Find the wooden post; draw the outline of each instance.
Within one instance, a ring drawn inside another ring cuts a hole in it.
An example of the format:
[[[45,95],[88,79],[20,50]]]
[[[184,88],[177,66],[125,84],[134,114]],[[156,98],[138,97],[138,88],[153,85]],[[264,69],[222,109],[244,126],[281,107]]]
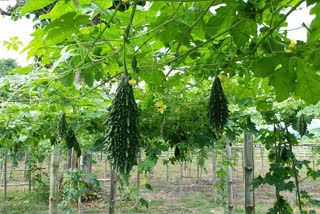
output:
[[[199,167],[200,169],[199,164],[199,160],[197,163],[197,178],[196,183],[199,183],[200,181],[200,172]]]
[[[106,180],[107,176],[107,157],[105,160],[105,166],[104,177]]]
[[[28,153],[29,152],[25,152],[25,157],[24,161],[25,159],[24,164],[24,171],[25,169],[24,174],[24,178],[26,181],[27,167]]]
[[[110,199],[109,214],[115,214],[115,206],[116,198],[116,194],[117,178],[116,180],[117,174],[116,172],[112,167],[111,165],[111,174],[110,191]]]
[[[182,195],[183,189],[183,163],[181,160],[180,167],[180,195]]]
[[[168,160],[166,167],[166,187],[168,190],[169,184],[169,158],[170,154],[169,156],[170,152],[168,149],[167,156],[167,162]]]
[[[7,167],[8,153],[8,149],[5,149],[4,154],[3,169],[3,173],[4,189],[4,201],[6,201],[7,197]]]
[[[252,188],[252,183],[254,176],[253,171],[254,173],[253,154],[253,137],[248,134],[244,133],[244,160],[245,168],[244,166],[245,174],[245,210],[246,214],[255,214],[254,197],[254,192]]]
[[[232,172],[232,161],[231,150],[230,141],[227,137],[226,139],[227,144],[226,147],[226,153],[227,161],[228,161],[230,165],[227,166],[227,171],[228,189],[228,206],[229,214],[232,214],[233,212],[233,189]]]
[[[59,191],[59,168],[60,150],[59,145],[53,145],[52,147],[51,164],[50,183],[50,187],[49,206],[49,214],[57,214],[58,212]]]
[[[217,200],[217,190],[216,186],[217,182],[217,173],[216,175],[217,167],[216,169],[217,158],[215,149],[213,146],[212,152],[213,158],[212,156],[213,172],[213,199],[215,203]]]
[[[139,201],[139,195],[140,181],[140,177],[139,166],[141,163],[141,151],[139,151],[138,155],[138,159],[137,174],[137,190],[136,203],[140,202]]]
[[[261,160],[261,170],[263,173],[264,169],[264,150],[262,149],[264,149],[261,145],[260,150],[260,154],[261,158],[260,156]]]

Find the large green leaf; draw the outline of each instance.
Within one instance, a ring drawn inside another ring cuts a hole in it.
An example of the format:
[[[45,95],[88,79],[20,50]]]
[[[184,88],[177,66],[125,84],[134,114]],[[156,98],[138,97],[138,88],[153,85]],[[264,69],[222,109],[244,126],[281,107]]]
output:
[[[92,70],[88,69],[81,71],[81,76],[83,80],[84,78],[85,83],[89,86],[92,87],[94,82],[94,72]]]
[[[52,22],[46,27],[45,32],[48,34],[46,38],[47,45],[55,45],[59,43],[65,41],[63,40],[68,39],[72,38],[73,33],[77,34],[80,27],[84,25],[92,23],[91,22],[88,15],[79,15],[78,16],[76,12],[71,12],[66,14],[65,14],[58,19]]]
[[[280,102],[288,98],[291,92],[293,92],[295,87],[296,73],[283,68],[280,69],[276,70],[270,78],[269,83],[270,85],[274,86],[276,95],[276,99],[279,103]]]
[[[284,54],[280,54],[278,55],[274,55],[276,56],[262,58],[256,61],[253,65],[253,70],[254,72],[257,77],[267,77],[271,76],[274,72],[275,68],[279,65],[280,65],[283,67],[287,67],[289,60],[289,56]]]
[[[218,34],[222,32],[232,25],[232,18],[233,14],[235,14],[233,10],[227,7],[221,7],[214,11],[217,13],[211,17],[210,18],[207,23],[206,25],[205,23],[204,29],[208,35],[210,37]]]
[[[253,20],[249,19],[238,25],[233,29],[232,29],[230,33],[233,39],[237,46],[241,47],[245,45],[249,40],[250,37],[256,37],[257,35],[257,23]],[[238,22],[237,20],[236,22]]]
[[[300,96],[302,99],[311,104],[316,104],[320,99],[320,77],[313,68],[309,66],[302,60],[298,60],[296,63],[297,82],[296,89],[296,95]]]
[[[42,8],[56,1],[57,0],[40,0],[42,1],[36,0],[29,0],[26,6],[23,7],[21,11],[21,16],[25,15],[25,14]]]

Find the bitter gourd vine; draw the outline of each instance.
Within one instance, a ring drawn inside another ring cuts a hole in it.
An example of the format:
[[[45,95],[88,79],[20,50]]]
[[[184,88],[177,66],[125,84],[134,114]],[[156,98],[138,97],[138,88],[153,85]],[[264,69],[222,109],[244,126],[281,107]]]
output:
[[[133,166],[137,164],[137,157],[139,149],[139,139],[140,139],[138,123],[138,109],[135,101],[132,86],[128,83],[131,78],[129,75],[125,75],[118,87],[112,102],[109,113],[107,119],[105,123],[106,127],[105,142],[105,149],[108,159],[114,170],[116,170],[120,177],[124,181],[128,181],[129,174]]]
[[[220,139],[220,137],[226,124],[227,124],[229,113],[228,106],[228,102],[223,90],[219,77],[216,74],[214,82],[212,86],[211,93],[208,105],[207,112],[208,119],[211,126],[215,134],[217,139]]]

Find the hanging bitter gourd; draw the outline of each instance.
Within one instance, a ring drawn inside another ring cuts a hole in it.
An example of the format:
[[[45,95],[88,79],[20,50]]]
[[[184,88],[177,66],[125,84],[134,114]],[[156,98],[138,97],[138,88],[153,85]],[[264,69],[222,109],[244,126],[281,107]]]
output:
[[[116,92],[112,102],[107,119],[105,123],[106,127],[105,144],[105,150],[109,161],[112,166],[117,172],[124,181],[128,181],[129,174],[133,166],[137,164],[137,156],[139,149],[139,142],[138,113],[138,109],[134,97],[132,86],[128,83],[130,79],[130,75],[126,75],[122,80],[119,85]]]
[[[65,141],[66,141],[66,145],[69,151],[70,150],[71,150],[73,147],[76,152],[78,157],[82,156],[81,155],[81,149],[78,141],[72,128],[68,128],[68,132],[67,130]]]
[[[305,119],[305,115],[303,114],[301,114],[297,119],[297,125],[296,123],[297,130],[299,133],[301,137],[305,135],[307,130],[307,124]]]
[[[223,90],[221,83],[221,82],[218,76],[216,76],[211,90],[211,93],[207,110],[207,114],[209,122],[215,134],[217,139],[220,139],[220,137],[227,122],[229,113],[228,106],[228,102]]]
[[[58,129],[58,135],[60,140],[63,140],[65,137],[67,133],[67,125],[65,112],[62,112],[62,113],[60,117]]]

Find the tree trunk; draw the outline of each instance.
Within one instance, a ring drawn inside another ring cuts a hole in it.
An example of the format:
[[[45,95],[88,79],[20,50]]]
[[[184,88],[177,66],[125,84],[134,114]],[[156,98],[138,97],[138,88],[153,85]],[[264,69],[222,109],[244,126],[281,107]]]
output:
[[[3,173],[4,189],[4,201],[6,201],[7,197],[7,167],[8,153],[8,149],[5,149],[4,154],[3,169]]]
[[[139,166],[141,163],[141,151],[139,151],[138,155],[138,159],[137,174],[137,191],[136,202],[137,204],[139,200],[139,196],[140,180],[140,175]]]
[[[116,171],[114,169],[113,170],[111,165],[111,175],[110,192],[110,201],[109,214],[115,214],[115,209],[116,195],[117,183],[116,176],[117,178]]]
[[[217,190],[216,186],[217,182],[217,173],[216,175],[217,169],[217,165],[216,167],[217,159],[216,152],[214,146],[212,152],[213,158],[212,156],[213,172],[213,199],[215,203],[217,199]]]
[[[245,133],[244,136],[244,150],[245,178],[245,208],[246,214],[251,214],[255,213],[254,198],[254,190],[252,190],[252,182],[254,177],[253,148],[253,141],[252,134],[250,138],[250,135]]]
[[[230,165],[227,166],[227,171],[228,189],[228,206],[229,214],[232,214],[233,212],[233,189],[232,172],[232,159],[231,150],[230,141],[227,137],[226,139],[227,144],[226,147],[226,153],[227,161],[228,161]]]
[[[58,212],[59,189],[59,168],[60,150],[60,146],[58,145],[53,145],[52,147],[51,164],[50,183],[50,188],[49,207],[49,214],[57,214]]]

